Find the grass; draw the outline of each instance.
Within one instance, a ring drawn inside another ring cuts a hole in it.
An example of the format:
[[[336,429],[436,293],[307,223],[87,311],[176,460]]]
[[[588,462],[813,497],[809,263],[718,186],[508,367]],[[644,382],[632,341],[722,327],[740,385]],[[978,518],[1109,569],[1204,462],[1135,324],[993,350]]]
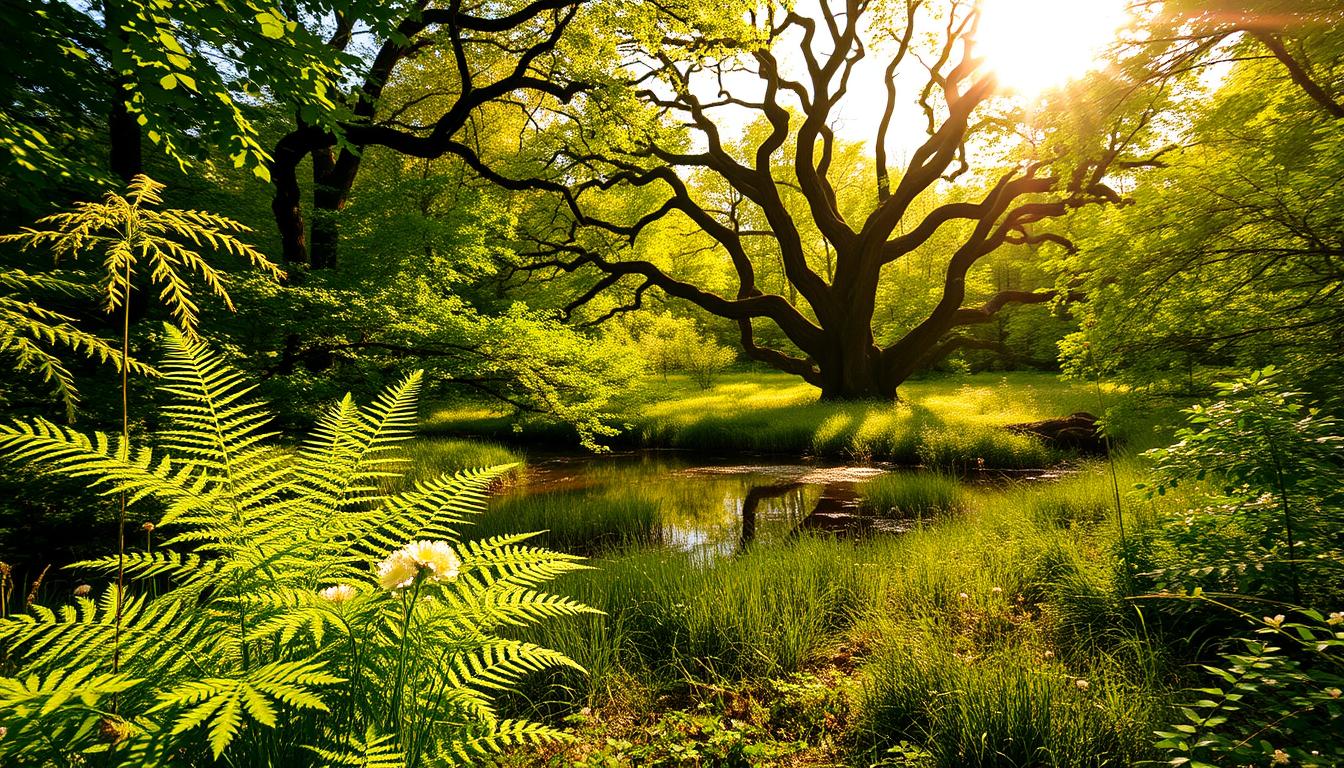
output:
[[[672,684],[689,678],[698,680],[779,675],[798,670],[835,642],[868,600],[873,583],[848,542],[808,537],[787,544],[750,550],[740,557],[707,562],[686,553],[648,550],[595,561],[593,570],[569,576],[558,585],[556,590],[602,610],[604,615],[549,623],[527,639],[567,652],[588,670],[584,700],[599,705],[623,697],[623,683],[630,678]]]
[[[630,551],[593,560],[594,570],[569,576],[556,589],[601,609],[605,614],[547,625],[526,638],[567,652],[590,672],[540,679],[529,692],[530,706],[571,713],[578,705],[636,720],[651,708],[667,709],[668,694],[690,711],[706,711],[696,691],[713,690],[713,699],[793,675],[826,670],[848,694],[845,719],[828,724],[845,764],[897,766],[1125,766],[1150,757],[1151,728],[1167,714],[1160,702],[1173,683],[1173,663],[1125,596],[1112,489],[1106,464],[1091,464],[1053,485],[1025,481],[952,490],[955,480],[934,474],[926,481],[900,477],[879,484],[893,508],[962,506],[963,513],[906,534],[857,542],[805,536],[749,549],[738,556],[707,559],[655,550]],[[1118,467],[1122,484],[1139,474],[1139,466],[1126,460]]]
[[[411,462],[407,476],[411,480],[427,479],[441,475],[454,473],[461,470],[512,464],[522,465],[525,461],[523,455],[501,443],[478,440],[432,438],[415,439],[406,446],[403,456]]]
[[[1086,766],[1130,766],[1148,756],[1147,729],[1153,714],[1143,695],[1124,679],[1070,668],[1026,644],[1012,644],[973,654],[958,653],[934,633],[925,633],[885,647],[869,661],[861,697],[857,741],[870,753],[881,754],[901,745],[915,745],[925,763],[940,766],[1055,766],[1071,768]]]
[[[473,525],[463,531],[467,537],[476,539],[525,531],[543,532],[533,542],[539,545],[576,554],[591,554],[619,547],[657,544],[661,542],[662,518],[658,505],[651,500],[609,489],[579,489],[571,491],[531,495],[507,495],[497,498],[487,512],[473,519]]]
[[[966,504],[966,494],[961,482],[952,476],[937,472],[922,471],[918,472],[894,472],[878,476],[864,483],[860,489],[862,506],[883,517],[921,518],[962,511]]]
[[[651,379],[623,398],[612,422],[624,427],[614,443],[621,446],[685,448],[706,452],[752,452],[885,460],[951,469],[983,465],[995,468],[1043,467],[1058,461],[1062,456],[1033,438],[1006,432],[1004,425],[1047,419],[1076,412],[1101,410],[1095,389],[1090,384],[1063,382],[1054,374],[1021,372],[935,378],[909,382],[901,388],[900,403],[821,403],[816,389],[794,377],[776,373],[754,372],[724,375],[714,387],[703,391],[686,377],[670,376],[666,381]],[[534,418],[519,420],[505,412],[470,404],[433,409],[423,427],[432,432],[489,437],[504,440],[520,434],[532,441],[574,442],[573,431],[564,425]],[[1140,448],[1151,444],[1153,415],[1135,416],[1131,394],[1111,387],[1106,394],[1106,407],[1128,415],[1113,428],[1117,441]]]

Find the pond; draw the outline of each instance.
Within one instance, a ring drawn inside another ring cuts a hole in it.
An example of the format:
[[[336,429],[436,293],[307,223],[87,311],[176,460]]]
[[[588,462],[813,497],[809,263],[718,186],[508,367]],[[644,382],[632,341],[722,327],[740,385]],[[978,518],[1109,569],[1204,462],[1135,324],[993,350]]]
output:
[[[728,556],[759,542],[779,541],[808,532],[826,532],[847,536],[901,533],[957,507],[962,485],[1000,481],[1004,474],[975,473],[963,479],[879,462],[846,463],[757,457],[760,461],[709,458],[689,451],[643,451],[595,456],[551,456],[531,459],[523,476],[502,488],[469,537],[544,529],[545,545],[582,554],[622,545],[659,546],[710,557]]]

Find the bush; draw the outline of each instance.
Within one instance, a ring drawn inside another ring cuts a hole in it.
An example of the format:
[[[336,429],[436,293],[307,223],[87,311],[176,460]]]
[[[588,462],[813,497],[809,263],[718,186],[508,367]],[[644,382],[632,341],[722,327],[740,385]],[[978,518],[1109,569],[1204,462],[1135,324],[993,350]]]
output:
[[[1204,667],[1210,674],[1209,686],[1188,691],[1196,699],[1179,707],[1183,720],[1158,733],[1161,738],[1157,746],[1172,755],[1171,764],[1200,768],[1221,764],[1332,766],[1344,764],[1344,746],[1338,737],[1344,722],[1344,634],[1338,630],[1344,623],[1344,612],[1327,617],[1310,610],[1299,612],[1293,620],[1280,615],[1253,621],[1263,639],[1240,638],[1241,651],[1221,654],[1221,663]],[[1285,646],[1308,660],[1303,664]]]
[[[1160,495],[1181,484],[1208,480],[1215,490],[1205,494],[1199,507],[1170,522],[1166,530],[1175,563],[1162,576],[1187,587],[1231,589],[1272,598],[1290,597],[1300,605],[1304,595],[1328,601],[1341,596],[1339,574],[1344,558],[1344,547],[1338,534],[1344,523],[1344,463],[1340,458],[1344,435],[1337,420],[1303,404],[1301,394],[1281,387],[1277,373],[1272,367],[1233,382],[1216,385],[1222,398],[1210,406],[1195,406],[1187,411],[1190,426],[1178,432],[1175,445],[1147,453],[1155,462],[1158,481],[1151,492]]]

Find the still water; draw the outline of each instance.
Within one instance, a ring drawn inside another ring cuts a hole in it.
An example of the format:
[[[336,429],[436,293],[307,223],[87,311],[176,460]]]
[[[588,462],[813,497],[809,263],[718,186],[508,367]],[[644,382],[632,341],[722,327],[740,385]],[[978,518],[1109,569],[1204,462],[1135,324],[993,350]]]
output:
[[[828,532],[847,537],[901,532],[924,523],[921,519],[880,514],[863,504],[863,484],[888,473],[913,473],[921,471],[882,463],[839,463],[819,461],[782,461],[777,457],[762,457],[760,462],[712,459],[692,452],[654,451],[578,457],[568,456],[531,458],[525,476],[502,489],[492,502],[485,528],[492,531],[550,530],[548,545],[585,554],[612,544],[630,543],[659,546],[711,556],[731,555],[756,543],[778,541],[807,532]]]

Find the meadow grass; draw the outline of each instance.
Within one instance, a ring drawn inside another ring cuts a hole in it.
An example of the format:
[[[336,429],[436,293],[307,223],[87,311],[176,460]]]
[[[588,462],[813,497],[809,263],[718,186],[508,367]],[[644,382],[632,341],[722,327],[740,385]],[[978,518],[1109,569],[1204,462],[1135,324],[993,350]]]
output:
[[[709,560],[688,553],[648,550],[593,561],[594,570],[568,576],[556,585],[557,591],[601,610],[604,614],[548,623],[529,632],[527,639],[565,652],[587,669],[587,676],[565,675],[562,684],[550,679],[549,686],[582,686],[580,701],[600,706],[627,697],[626,680],[635,679],[646,685],[675,687],[688,680],[712,680],[778,676],[798,670],[838,643],[863,606],[873,601],[874,580],[850,543],[829,538],[801,537],[787,543],[751,549],[738,557]]]
[[[462,470],[513,464],[517,465],[513,473],[520,472],[525,461],[521,453],[500,443],[475,439],[459,439],[436,437],[423,437],[408,442],[403,450],[403,457],[408,460],[405,477],[408,482],[431,479],[446,474],[452,474]]]
[[[467,538],[478,539],[520,532],[541,532],[532,543],[575,554],[591,554],[623,546],[655,545],[661,542],[662,518],[658,503],[616,489],[600,488],[547,493],[535,495],[506,495],[496,498],[485,513],[472,518],[472,525],[462,531]]]
[[[885,646],[867,662],[854,738],[861,750],[879,756],[900,745],[913,745],[928,766],[1056,766],[1064,768],[1132,765],[1149,755],[1147,730],[1153,718],[1152,706],[1143,692],[1129,681],[1094,669],[1080,670],[1043,656],[1041,651],[1026,644],[1005,644],[970,653],[959,652],[935,631],[904,635],[903,641]]]
[[[779,677],[844,658],[856,660],[858,685],[843,737],[854,761],[880,765],[894,747],[917,756],[909,765],[1082,766],[1127,765],[1149,756],[1150,728],[1166,714],[1158,703],[1171,684],[1171,664],[1126,596],[1108,467],[1098,462],[1053,484],[1024,481],[952,491],[965,512],[900,536],[851,541],[809,535],[749,549],[735,557],[708,558],[657,550],[636,550],[593,560],[594,570],[567,576],[555,588],[605,613],[543,625],[526,638],[562,650],[588,669],[589,675],[562,674],[535,681],[528,698],[569,711],[580,705],[642,711],[662,693],[682,686]],[[942,478],[928,482],[932,492],[913,484],[891,492],[895,497],[948,499]],[[1141,470],[1128,460],[1119,466],[1126,515],[1134,515],[1128,484]]]
[[[1057,483],[1023,482],[967,490],[968,513],[891,541],[882,556],[887,569],[885,590],[853,630],[874,649],[866,660],[854,736],[857,746],[876,757],[904,742],[925,751],[929,765],[1076,766],[1129,765],[1148,753],[1147,727],[1156,720],[1166,661],[1158,643],[1147,636],[1140,618],[1124,598],[1123,566],[1118,562],[1113,493],[1105,465],[1093,465]],[[1032,502],[1046,489],[1053,500],[1074,499],[1063,506],[1050,503],[1046,515]],[[1131,464],[1121,466],[1122,477],[1138,472]]]
[[[862,506],[880,516],[906,518],[921,518],[962,511],[966,504],[966,494],[962,484],[957,478],[943,473],[930,471],[913,472],[894,472],[878,476],[864,483],[859,490]]]
[[[899,402],[822,403],[817,389],[786,374],[753,372],[724,375],[711,389],[702,390],[684,376],[644,381],[619,401],[613,421],[622,431],[612,442],[619,446],[687,448],[703,452],[749,452],[885,460],[950,469],[984,466],[996,468],[1029,468],[1053,465],[1063,457],[1034,438],[1007,432],[1003,426],[1111,407],[1126,416],[1111,429],[1118,443],[1142,447],[1152,444],[1153,415],[1128,406],[1133,394],[1107,386],[1102,403],[1091,384],[1062,381],[1051,373],[1018,372],[953,376],[910,381],[901,388]],[[500,410],[469,404],[431,409],[423,429],[446,434],[478,435],[504,440],[521,435],[532,441],[574,442],[573,431],[566,426],[534,417],[517,419]]]

